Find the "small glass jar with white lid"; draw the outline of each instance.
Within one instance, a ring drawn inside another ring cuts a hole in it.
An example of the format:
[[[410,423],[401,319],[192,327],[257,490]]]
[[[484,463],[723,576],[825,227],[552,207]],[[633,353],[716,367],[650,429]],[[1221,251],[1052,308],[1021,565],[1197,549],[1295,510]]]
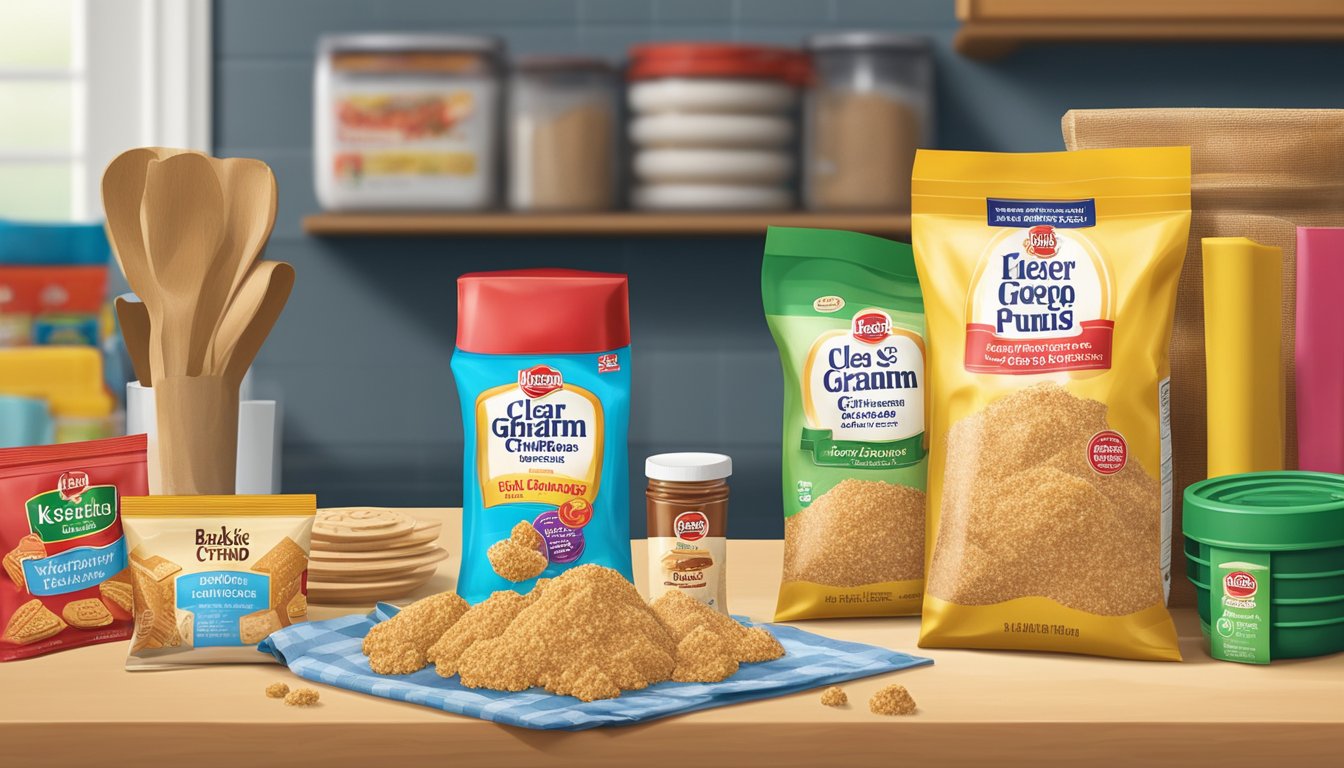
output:
[[[573,57],[532,57],[515,61],[509,83],[508,149],[510,209],[521,211],[583,211],[606,210],[614,207],[616,195],[617,83],[615,68],[601,59]]]

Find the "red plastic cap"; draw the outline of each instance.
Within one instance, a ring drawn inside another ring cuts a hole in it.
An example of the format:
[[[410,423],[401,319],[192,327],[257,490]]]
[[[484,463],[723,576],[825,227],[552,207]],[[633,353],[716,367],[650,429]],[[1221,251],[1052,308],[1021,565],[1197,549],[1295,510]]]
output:
[[[458,305],[457,348],[469,352],[488,354],[579,354],[603,352],[628,346],[630,342],[628,284],[627,275],[562,269],[535,269],[472,273],[458,278]]]
[[[802,51],[780,47],[726,43],[685,43],[661,43],[635,46],[630,49],[627,77],[632,81],[669,77],[774,79],[796,85],[805,84],[810,77],[810,59]]]

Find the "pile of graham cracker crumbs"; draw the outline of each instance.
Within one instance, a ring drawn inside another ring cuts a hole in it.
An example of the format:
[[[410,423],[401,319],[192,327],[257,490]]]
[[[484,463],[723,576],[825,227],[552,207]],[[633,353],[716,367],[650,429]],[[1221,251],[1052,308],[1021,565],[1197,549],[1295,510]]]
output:
[[[292,706],[312,706],[318,703],[319,699],[319,695],[318,691],[308,688],[298,688],[288,693],[284,698],[285,704]]]
[[[527,596],[504,590],[455,616],[421,652],[424,663],[434,663],[437,673],[448,678],[456,673],[465,687],[517,692],[534,687],[586,701],[610,698],[663,681],[718,682],[734,674],[740,663],[777,659],[785,653],[781,645],[765,628],[747,628],[698,601],[679,593],[667,593],[651,606],[645,603],[634,586],[614,570],[591,564],[576,567],[553,579],[541,580]],[[384,625],[410,614],[410,621],[423,621],[436,612],[416,609],[428,600],[445,600],[441,594],[412,605]]]
[[[846,693],[840,686],[830,686],[822,692],[820,701],[824,706],[833,707],[842,707],[848,705],[848,698]]]
[[[1086,454],[1092,436],[1108,428],[1106,404],[1077,397],[1058,385],[1045,383],[1020,390],[959,421],[949,430],[947,466],[937,541],[930,565],[928,592],[935,597],[961,605],[988,605],[1026,596],[1045,596],[1068,607],[1098,615],[1127,615],[1164,601],[1160,569],[1160,485],[1132,458],[1116,474],[1104,475],[1092,469]]]
[[[872,696],[869,703],[870,711],[875,714],[884,715],[906,715],[913,714],[916,709],[916,704],[906,688],[898,684],[892,684],[881,689]]]
[[[924,548],[925,493],[918,489],[887,482],[847,478],[817,498],[807,507],[786,519],[784,580],[844,587],[917,579],[923,576]]]
[[[760,627],[748,628],[701,602],[679,591],[664,593],[649,606],[678,643],[683,643],[698,629],[704,629],[722,641],[725,647],[725,653],[735,661],[745,663],[769,661],[782,657],[784,653],[782,646],[768,630]]]
[[[458,674],[458,663],[463,653],[479,640],[494,638],[504,633],[521,611],[533,601],[536,590],[526,596],[510,591],[494,592],[491,597],[469,610],[430,647],[426,657],[428,662],[434,664],[439,675],[449,677]]]
[[[280,682],[269,684],[265,690],[266,696],[270,698],[282,699],[288,694],[290,689],[286,683]]]
[[[423,668],[427,663],[426,652],[471,606],[453,592],[445,592],[417,601],[390,619],[374,626],[365,637],[362,650],[374,672],[387,675],[408,674]]]
[[[525,519],[516,524],[509,537],[490,546],[487,551],[487,558],[493,569],[499,576],[515,583],[529,580],[539,575],[545,570],[549,563],[544,540],[538,531]]]

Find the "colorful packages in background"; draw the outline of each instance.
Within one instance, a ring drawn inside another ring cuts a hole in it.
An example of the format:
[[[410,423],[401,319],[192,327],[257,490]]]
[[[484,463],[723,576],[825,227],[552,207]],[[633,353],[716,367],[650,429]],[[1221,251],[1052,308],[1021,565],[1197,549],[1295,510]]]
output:
[[[1298,227],[1297,232],[1297,280],[1295,358],[1296,362],[1295,388],[1298,467],[1303,470],[1344,474],[1344,300],[1340,297],[1344,284],[1344,227]]]
[[[100,342],[98,316],[104,304],[110,258],[110,248],[101,224],[57,224],[0,221],[0,347],[40,344],[81,344],[96,345]]]

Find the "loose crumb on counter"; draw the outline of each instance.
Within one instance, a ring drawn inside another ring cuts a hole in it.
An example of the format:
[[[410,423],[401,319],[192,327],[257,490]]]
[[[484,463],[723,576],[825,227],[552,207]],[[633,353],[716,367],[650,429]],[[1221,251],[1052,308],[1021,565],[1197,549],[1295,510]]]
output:
[[[830,686],[823,691],[821,695],[821,702],[824,706],[833,707],[842,707],[848,705],[848,698],[846,693],[840,686]]]
[[[298,688],[288,693],[284,698],[286,704],[292,706],[311,706],[317,704],[319,700],[319,691],[308,688]]]
[[[276,682],[266,686],[265,693],[267,697],[277,699],[284,699],[290,690],[287,684],[283,682]]]
[[[883,688],[874,694],[869,703],[871,713],[882,715],[906,715],[913,714],[916,710],[916,703],[904,686],[897,684],[893,684]]]

